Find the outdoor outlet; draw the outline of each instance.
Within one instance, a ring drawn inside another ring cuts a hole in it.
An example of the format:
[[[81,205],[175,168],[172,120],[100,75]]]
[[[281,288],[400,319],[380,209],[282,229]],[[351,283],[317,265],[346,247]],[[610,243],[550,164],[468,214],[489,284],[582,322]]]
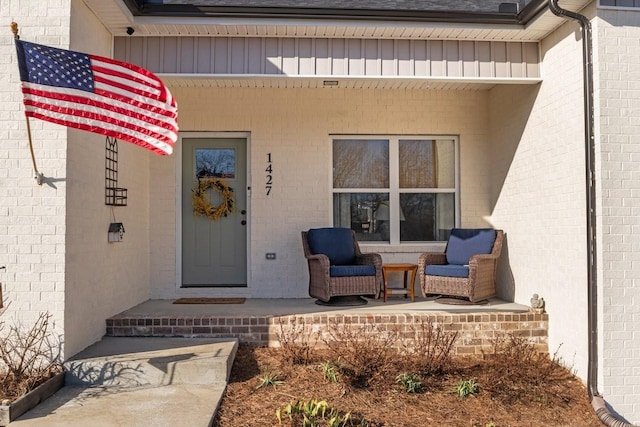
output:
[[[269,260],[275,260],[276,258],[276,253],[266,253],[266,259]]]

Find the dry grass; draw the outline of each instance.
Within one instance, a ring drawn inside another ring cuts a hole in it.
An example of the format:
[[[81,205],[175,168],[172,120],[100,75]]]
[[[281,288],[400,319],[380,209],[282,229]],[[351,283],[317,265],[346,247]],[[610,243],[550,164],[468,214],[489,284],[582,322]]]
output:
[[[314,350],[305,352],[307,363],[291,364],[285,348],[256,348],[241,346],[236,357],[231,379],[214,423],[217,427],[278,426],[277,410],[281,412],[282,426],[304,426],[300,413],[306,408],[322,406],[336,416],[334,424],[316,415],[317,426],[354,425],[378,427],[455,426],[473,427],[536,426],[601,426],[600,422],[591,408],[585,388],[557,358],[538,354],[527,341],[509,336],[496,340],[493,353],[483,358],[466,359],[452,357],[450,352],[456,338],[427,323],[416,326],[415,336],[422,338],[412,347],[392,331],[377,331],[372,325],[349,328],[343,325],[330,326],[331,339],[323,338],[324,346],[309,344]],[[422,383],[421,392],[410,393],[398,379],[403,374],[416,374]],[[461,382],[472,379],[478,386],[478,392],[463,400],[454,391]],[[256,388],[266,374],[278,376],[279,385]],[[335,381],[326,375],[328,367],[335,367]],[[296,412],[290,419],[286,413]],[[343,420],[347,413],[350,421]]]

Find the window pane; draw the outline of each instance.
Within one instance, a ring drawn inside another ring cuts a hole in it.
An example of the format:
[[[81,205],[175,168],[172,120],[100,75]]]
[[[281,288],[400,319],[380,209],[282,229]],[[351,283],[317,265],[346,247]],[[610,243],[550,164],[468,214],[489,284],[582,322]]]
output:
[[[235,149],[195,149],[195,159],[196,165],[195,169],[196,173],[196,178],[212,178],[210,177],[235,179]]]
[[[333,188],[389,188],[389,140],[333,140]]]
[[[400,188],[455,188],[455,146],[453,140],[399,140],[399,178]]]
[[[389,222],[388,209],[389,193],[335,193],[333,197],[334,226],[349,228],[355,231],[359,241],[389,241]]]
[[[400,229],[400,241],[446,241],[450,231],[454,226],[455,222],[455,199],[453,193],[400,193],[401,218]]]

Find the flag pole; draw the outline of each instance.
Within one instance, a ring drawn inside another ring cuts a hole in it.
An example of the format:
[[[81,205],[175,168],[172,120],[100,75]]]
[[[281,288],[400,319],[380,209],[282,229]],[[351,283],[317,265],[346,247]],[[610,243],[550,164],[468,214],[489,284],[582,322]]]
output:
[[[44,176],[43,174],[39,172],[37,167],[36,162],[32,141],[29,117],[25,113],[26,125],[30,152],[32,160],[34,172],[35,172],[35,178],[38,185],[42,185]],[[11,22],[10,26],[15,40],[19,39],[18,30],[18,24],[15,22]]]

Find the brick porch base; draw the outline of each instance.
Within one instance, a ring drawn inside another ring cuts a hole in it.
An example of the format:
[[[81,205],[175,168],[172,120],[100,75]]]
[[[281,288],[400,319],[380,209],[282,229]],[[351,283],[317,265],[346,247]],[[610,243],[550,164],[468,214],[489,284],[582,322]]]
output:
[[[508,333],[527,338],[536,345],[541,352],[548,352],[548,315],[529,312],[521,313],[503,313],[451,314],[439,312],[432,313],[375,314],[329,313],[279,315],[225,316],[173,316],[131,315],[123,314],[107,319],[107,336],[193,337],[224,338],[235,337],[242,343],[259,346],[279,346],[278,336],[302,328],[305,336],[310,336],[334,322],[352,324],[356,327],[373,324],[381,331],[396,329],[405,336],[413,331],[414,325],[429,321],[449,331],[460,331],[454,352],[461,355],[479,354],[491,348],[493,339],[503,334]]]

